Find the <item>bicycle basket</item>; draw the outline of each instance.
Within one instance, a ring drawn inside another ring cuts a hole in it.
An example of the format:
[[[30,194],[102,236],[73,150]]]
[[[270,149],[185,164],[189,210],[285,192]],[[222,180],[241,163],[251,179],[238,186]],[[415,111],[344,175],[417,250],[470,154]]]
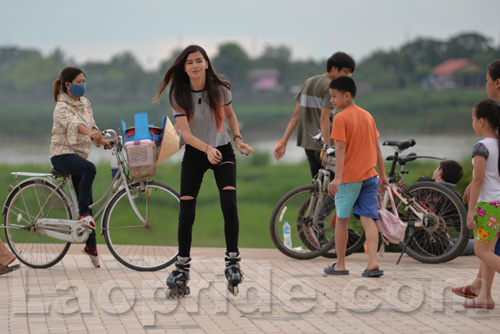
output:
[[[130,177],[134,179],[143,179],[143,178],[155,176],[156,172],[156,168],[157,150],[156,146],[152,140],[141,140],[137,141],[130,141],[125,143],[125,149],[127,156],[129,168]]]

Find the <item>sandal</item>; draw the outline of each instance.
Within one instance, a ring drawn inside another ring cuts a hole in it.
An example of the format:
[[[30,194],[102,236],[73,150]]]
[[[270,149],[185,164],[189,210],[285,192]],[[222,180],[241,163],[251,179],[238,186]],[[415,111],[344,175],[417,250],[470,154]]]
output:
[[[349,275],[349,271],[347,270],[337,270],[334,268],[336,264],[337,263],[335,263],[330,266],[329,266],[324,269],[324,273],[328,275]]]
[[[466,308],[485,309],[493,309],[495,308],[495,304],[476,304],[475,299],[472,299],[472,300],[462,303],[462,307],[463,306]]]
[[[477,297],[477,294],[473,293],[470,288],[470,285],[454,288],[452,288],[452,292],[455,294],[463,297],[472,299],[473,298]]]
[[[365,269],[363,273],[362,272],[362,277],[379,277],[383,276],[384,272],[384,271],[379,269],[371,270]]]
[[[20,265],[8,266],[0,264],[0,275],[6,274],[13,271],[20,269]]]

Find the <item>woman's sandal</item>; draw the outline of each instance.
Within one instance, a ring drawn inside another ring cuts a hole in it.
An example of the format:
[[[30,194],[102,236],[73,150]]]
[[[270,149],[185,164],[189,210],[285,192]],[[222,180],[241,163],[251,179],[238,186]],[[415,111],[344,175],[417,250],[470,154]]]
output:
[[[470,286],[471,285],[467,285],[465,286],[454,288],[452,288],[452,292],[455,294],[463,297],[472,299],[473,298],[477,297],[477,295],[471,291]]]
[[[0,275],[3,275],[16,270],[20,269],[20,264],[12,266],[7,266],[0,264]]]
[[[471,300],[463,303],[461,304],[466,308],[485,309],[493,309],[495,308],[495,304],[476,304],[475,298]]]

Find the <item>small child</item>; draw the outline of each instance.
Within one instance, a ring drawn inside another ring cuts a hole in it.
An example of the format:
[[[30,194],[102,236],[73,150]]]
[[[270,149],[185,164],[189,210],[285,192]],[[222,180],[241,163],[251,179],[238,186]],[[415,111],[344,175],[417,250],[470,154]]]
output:
[[[486,75],[486,88],[489,98],[500,101],[500,60],[496,60],[488,65]],[[462,286],[453,288],[452,292],[458,295],[463,296],[467,298],[472,298],[476,297],[481,288],[482,282],[483,280],[481,276],[481,268],[480,266],[477,276],[474,280],[470,285]],[[468,202],[470,191],[470,184],[466,190],[464,194],[463,198],[464,204]],[[495,250],[495,254],[500,257],[500,241],[497,241]]]
[[[500,258],[494,252],[499,235],[500,214],[499,210],[500,202],[500,149],[498,132],[500,124],[500,105],[492,99],[480,100],[474,107],[472,115],[472,126],[475,132],[483,138],[474,147],[472,155],[474,168],[472,181],[470,185],[469,206],[467,220],[467,227],[474,231],[474,237],[475,241],[474,248],[477,257],[481,260],[480,273],[483,280],[479,294],[474,298],[462,304],[465,308],[482,308],[491,309],[495,307],[491,292],[495,272],[500,272]]]
[[[344,109],[334,117],[331,139],[335,140],[336,156],[336,171],[334,180],[329,184],[328,192],[331,196],[335,196],[335,202],[337,218],[335,236],[337,262],[323,270],[328,275],[349,275],[345,265],[345,258],[348,236],[348,226],[351,209],[355,215],[359,216],[366,235],[368,250],[368,264],[361,276],[366,277],[379,277],[383,275],[383,271],[379,267],[376,257],[379,237],[377,227],[374,220],[378,219],[378,209],[377,192],[379,188],[384,189],[389,184],[385,174],[384,162],[378,141],[379,134],[372,116],[366,111],[355,105],[356,86],[354,80],[349,77],[340,77],[331,81],[329,88],[332,103],[336,110]],[[376,168],[377,166],[380,174],[378,179]]]
[[[420,177],[417,181],[427,181],[444,182],[452,184],[457,184],[463,176],[463,168],[457,161],[451,160],[445,160],[440,162],[439,166],[437,167],[432,176],[432,179],[424,176]]]

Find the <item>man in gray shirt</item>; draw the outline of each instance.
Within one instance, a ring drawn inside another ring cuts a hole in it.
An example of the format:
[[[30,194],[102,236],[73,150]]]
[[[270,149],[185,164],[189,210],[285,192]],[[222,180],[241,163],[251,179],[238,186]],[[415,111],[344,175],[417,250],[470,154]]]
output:
[[[275,160],[280,160],[285,154],[287,142],[295,129],[298,125],[297,140],[297,145],[304,148],[310,167],[312,178],[316,175],[321,166],[321,160],[318,156],[322,146],[307,135],[315,135],[320,128],[324,140],[330,145],[330,141],[332,118],[332,112],[333,106],[330,101],[329,85],[330,81],[340,76],[351,76],[355,69],[355,62],[348,54],[341,52],[337,52],[330,57],[327,61],[325,74],[314,76],[306,80],[301,89],[295,98],[297,102],[295,110],[281,140],[277,142],[274,152]]]

